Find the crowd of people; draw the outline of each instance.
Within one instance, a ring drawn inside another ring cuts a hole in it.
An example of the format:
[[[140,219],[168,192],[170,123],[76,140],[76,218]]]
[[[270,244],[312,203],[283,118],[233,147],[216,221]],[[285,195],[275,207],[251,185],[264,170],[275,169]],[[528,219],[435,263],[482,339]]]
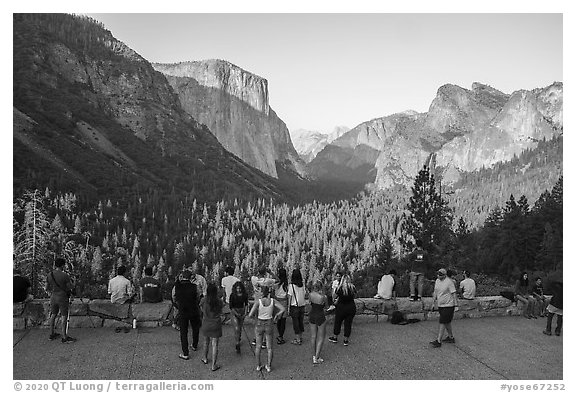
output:
[[[286,319],[291,317],[294,337],[290,344],[303,345],[305,306],[308,298],[311,307],[308,315],[312,364],[323,364],[322,352],[327,333],[327,314],[334,314],[333,331],[327,341],[338,343],[343,324],[343,346],[349,346],[356,309],[355,299],[357,292],[349,274],[337,272],[331,285],[327,287],[319,280],[305,287],[300,269],[294,269],[288,281],[288,271],[281,267],[276,273],[262,266],[250,280],[253,291],[253,305],[249,307],[249,296],[246,286],[234,273],[234,268],[227,267],[219,284],[209,282],[193,267],[188,267],[180,273],[172,290],[172,300],[176,311],[173,325],[180,333],[181,352],[178,357],[183,360],[190,360],[190,350],[197,351],[200,341],[200,332],[204,338],[201,361],[215,371],[221,367],[218,362],[219,340],[222,336],[222,325],[230,320],[233,326],[235,351],[240,355],[243,332],[248,340],[244,323],[246,318],[254,319],[254,338],[250,344],[254,347],[256,370],[272,371],[274,331],[276,331],[276,345],[285,345]],[[442,343],[456,343],[451,324],[459,298],[470,300],[475,299],[476,285],[469,271],[463,271],[464,278],[457,286],[453,271],[442,268],[437,271],[432,298],[433,308],[439,312],[439,327],[436,339],[430,343],[433,348],[441,347]],[[562,324],[562,280],[551,281],[552,298],[545,296],[541,277],[537,277],[531,287],[527,272],[523,273],[516,283],[513,299],[523,306],[523,315],[527,318],[548,317],[544,334],[551,335],[553,317],[557,315],[556,335],[560,335]],[[50,340],[61,339],[62,343],[72,343],[77,340],[68,334],[67,317],[62,318],[61,333],[55,331],[55,321],[58,314],[67,316],[74,283],[70,275],[64,271],[65,260],[57,257],[54,270],[47,276],[47,288],[50,293]],[[108,282],[108,293],[112,303],[123,304],[137,301],[138,296],[130,280],[126,276],[126,267],[119,266],[115,277]],[[139,284],[139,302],[162,302],[162,284],[152,276],[153,270],[147,267]],[[396,299],[397,272],[392,269],[379,280],[375,299]],[[410,301],[420,301],[422,296],[421,272],[418,265],[424,257],[417,250],[410,276]],[[32,301],[30,281],[14,270],[14,303]],[[261,362],[261,350],[267,351],[266,363]],[[188,343],[190,327],[192,331],[192,344]]]

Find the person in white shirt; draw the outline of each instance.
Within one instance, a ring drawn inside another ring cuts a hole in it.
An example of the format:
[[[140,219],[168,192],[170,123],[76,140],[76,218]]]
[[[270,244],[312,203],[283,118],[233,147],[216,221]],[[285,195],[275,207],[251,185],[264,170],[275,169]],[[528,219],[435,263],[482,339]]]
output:
[[[119,304],[130,303],[133,299],[135,295],[133,287],[130,281],[124,276],[126,272],[126,266],[119,266],[117,270],[117,276],[113,278],[109,281],[108,288],[108,294],[111,295],[111,303]]]
[[[470,272],[468,271],[463,271],[465,279],[461,281],[459,287],[461,291],[463,299],[470,300],[474,299],[476,291],[476,286],[475,281],[471,278],[470,277]]]
[[[328,313],[332,312],[335,308],[336,291],[340,284],[342,277],[342,273],[340,272],[336,272],[335,277],[335,278],[332,282],[331,288],[331,292],[329,300],[332,304],[330,304],[330,305],[326,311]]]
[[[233,285],[237,282],[241,280],[240,279],[234,276],[234,270],[235,269],[230,266],[229,266],[225,268],[225,277],[222,278],[221,283],[221,287],[224,288],[225,294],[223,299],[225,304],[229,304],[229,300]]]
[[[437,308],[440,315],[438,335],[437,339],[431,342],[431,345],[435,348],[441,347],[442,342],[451,343],[455,343],[455,341],[452,330],[451,323],[457,303],[457,292],[453,280],[447,277],[447,273],[446,269],[442,268],[437,271],[437,279],[435,283],[433,298],[433,308]],[[445,331],[449,334],[445,339],[443,337]]]
[[[381,280],[379,281],[377,289],[377,293],[373,298],[388,300],[396,298],[396,286],[395,277],[397,273],[395,269],[391,269],[388,274],[382,276]]]

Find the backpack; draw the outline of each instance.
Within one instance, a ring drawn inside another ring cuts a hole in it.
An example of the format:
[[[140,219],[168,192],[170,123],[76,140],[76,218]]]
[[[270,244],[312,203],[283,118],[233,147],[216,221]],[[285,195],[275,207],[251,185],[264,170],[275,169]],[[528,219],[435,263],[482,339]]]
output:
[[[421,320],[415,318],[407,319],[405,318],[403,313],[400,311],[393,311],[391,318],[390,323],[400,325],[404,325],[418,322]]]

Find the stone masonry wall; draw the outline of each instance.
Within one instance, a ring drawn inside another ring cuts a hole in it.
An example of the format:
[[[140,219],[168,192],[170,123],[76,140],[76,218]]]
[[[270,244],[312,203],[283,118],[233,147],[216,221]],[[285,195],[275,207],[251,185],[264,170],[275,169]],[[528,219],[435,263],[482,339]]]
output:
[[[109,299],[98,299],[94,300],[74,298],[70,306],[70,328],[85,328],[131,326],[134,318],[138,327],[159,327],[171,324],[171,317],[174,311],[171,301],[164,301],[160,303],[126,304],[122,305],[110,303]],[[378,319],[388,320],[394,310],[399,310],[408,318],[414,318],[422,320],[436,320],[440,317],[437,311],[432,310],[432,298],[425,298],[421,301],[413,302],[406,298],[399,298],[395,300],[384,300],[369,298],[356,298],[357,315],[374,316]],[[460,300],[453,319],[521,315],[522,311],[516,304],[501,296],[492,296],[488,297],[479,297],[474,300]],[[49,328],[50,305],[48,299],[37,299],[25,305],[21,304],[13,304],[13,329],[18,330],[35,327],[44,328]],[[309,310],[310,305],[306,306],[306,315]]]

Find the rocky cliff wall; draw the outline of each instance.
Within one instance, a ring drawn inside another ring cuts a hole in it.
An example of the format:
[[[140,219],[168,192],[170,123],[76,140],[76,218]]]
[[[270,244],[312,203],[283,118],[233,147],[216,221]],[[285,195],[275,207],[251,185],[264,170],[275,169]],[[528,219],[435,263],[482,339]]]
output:
[[[278,177],[276,164],[284,165],[300,175],[304,173],[303,164],[292,144],[288,130],[284,123],[268,105],[268,89],[266,80],[242,70],[238,67],[222,61],[208,61],[173,64],[154,64],[155,69],[164,73],[177,95],[184,110],[191,116],[207,126],[225,148],[250,165],[273,177]]]

